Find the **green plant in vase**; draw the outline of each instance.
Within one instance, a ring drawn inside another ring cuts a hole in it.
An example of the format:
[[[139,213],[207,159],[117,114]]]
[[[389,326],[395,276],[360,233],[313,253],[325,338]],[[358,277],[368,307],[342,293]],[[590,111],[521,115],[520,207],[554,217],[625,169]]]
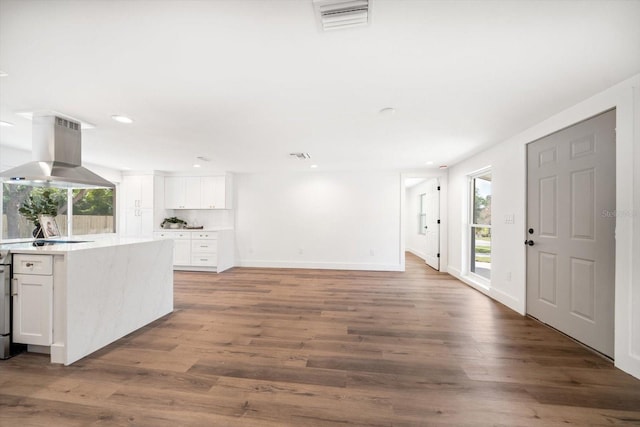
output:
[[[161,228],[181,228],[185,226],[186,226],[187,222],[176,217],[168,217],[170,218],[165,218],[161,224]]]
[[[18,211],[22,216],[34,224],[35,228],[33,232],[33,236],[38,238],[45,237],[42,233],[41,226],[38,218],[42,215],[52,216],[54,217],[58,215],[58,210],[61,202],[64,202],[65,193],[55,189],[45,188],[34,188],[23,202]]]

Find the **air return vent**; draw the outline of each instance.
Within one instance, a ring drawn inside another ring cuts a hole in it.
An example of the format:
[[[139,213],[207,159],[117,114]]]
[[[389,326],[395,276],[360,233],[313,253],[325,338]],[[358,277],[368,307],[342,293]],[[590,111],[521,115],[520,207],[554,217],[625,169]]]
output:
[[[320,27],[323,31],[327,31],[348,28],[358,26],[368,25],[370,21],[370,12],[371,0],[313,0],[314,6]]]

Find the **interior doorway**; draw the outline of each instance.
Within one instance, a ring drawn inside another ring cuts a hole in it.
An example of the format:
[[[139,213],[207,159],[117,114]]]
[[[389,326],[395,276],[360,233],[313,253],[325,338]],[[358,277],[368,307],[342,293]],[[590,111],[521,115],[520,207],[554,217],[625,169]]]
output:
[[[438,177],[412,177],[404,179],[404,216],[404,249],[423,259],[425,263],[438,271],[442,271],[441,240],[442,240],[441,197],[442,186]]]
[[[527,313],[613,359],[614,354],[615,232],[616,185],[615,180],[615,109],[528,144],[527,150],[527,236],[525,243],[527,247]]]

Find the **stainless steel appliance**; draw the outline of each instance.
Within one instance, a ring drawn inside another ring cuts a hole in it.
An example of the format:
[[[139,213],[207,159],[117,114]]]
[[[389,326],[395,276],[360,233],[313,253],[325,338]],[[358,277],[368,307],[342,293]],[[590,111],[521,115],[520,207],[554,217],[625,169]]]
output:
[[[11,258],[10,252],[6,250],[0,250],[0,359],[9,358],[11,343]]]
[[[115,188],[114,184],[81,166],[81,124],[77,121],[52,115],[48,116],[34,115],[32,131],[32,157],[33,161],[17,167],[0,172],[0,181],[4,180],[10,184],[16,184],[46,187],[71,188]]]
[[[11,283],[11,253],[7,250],[0,250],[0,359],[7,359],[18,352],[23,351],[25,346],[13,344],[11,340],[12,322],[12,306]]]

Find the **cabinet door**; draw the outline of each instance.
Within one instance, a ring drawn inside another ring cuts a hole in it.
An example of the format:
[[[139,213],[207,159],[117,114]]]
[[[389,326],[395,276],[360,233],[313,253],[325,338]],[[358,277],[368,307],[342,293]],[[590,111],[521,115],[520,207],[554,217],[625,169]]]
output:
[[[185,182],[184,177],[165,177],[165,209],[183,209],[185,204]]]
[[[47,346],[52,345],[52,314],[53,292],[53,276],[15,274],[13,280],[13,341],[18,343]]]
[[[174,265],[183,265],[181,266],[189,265],[191,260],[191,240],[183,239],[175,239],[174,242]]]
[[[154,177],[151,175],[145,175],[139,177],[140,182],[139,207],[143,209],[154,209]]]
[[[139,209],[138,211],[140,224],[139,237],[152,238],[154,226],[153,221],[153,209]]]
[[[184,180],[185,184],[184,191],[185,196],[184,207],[186,209],[201,209],[201,177],[185,177]]]
[[[141,233],[141,218],[138,213],[139,213],[140,209],[136,208],[127,208],[125,211],[124,225],[123,230],[123,235],[129,237],[138,237]]]
[[[201,194],[201,204],[203,209],[225,209],[225,176],[216,176],[214,177],[203,177],[201,180],[202,185]]]
[[[133,208],[138,208],[139,203],[141,188],[140,176],[123,176],[123,203],[126,209]]]

